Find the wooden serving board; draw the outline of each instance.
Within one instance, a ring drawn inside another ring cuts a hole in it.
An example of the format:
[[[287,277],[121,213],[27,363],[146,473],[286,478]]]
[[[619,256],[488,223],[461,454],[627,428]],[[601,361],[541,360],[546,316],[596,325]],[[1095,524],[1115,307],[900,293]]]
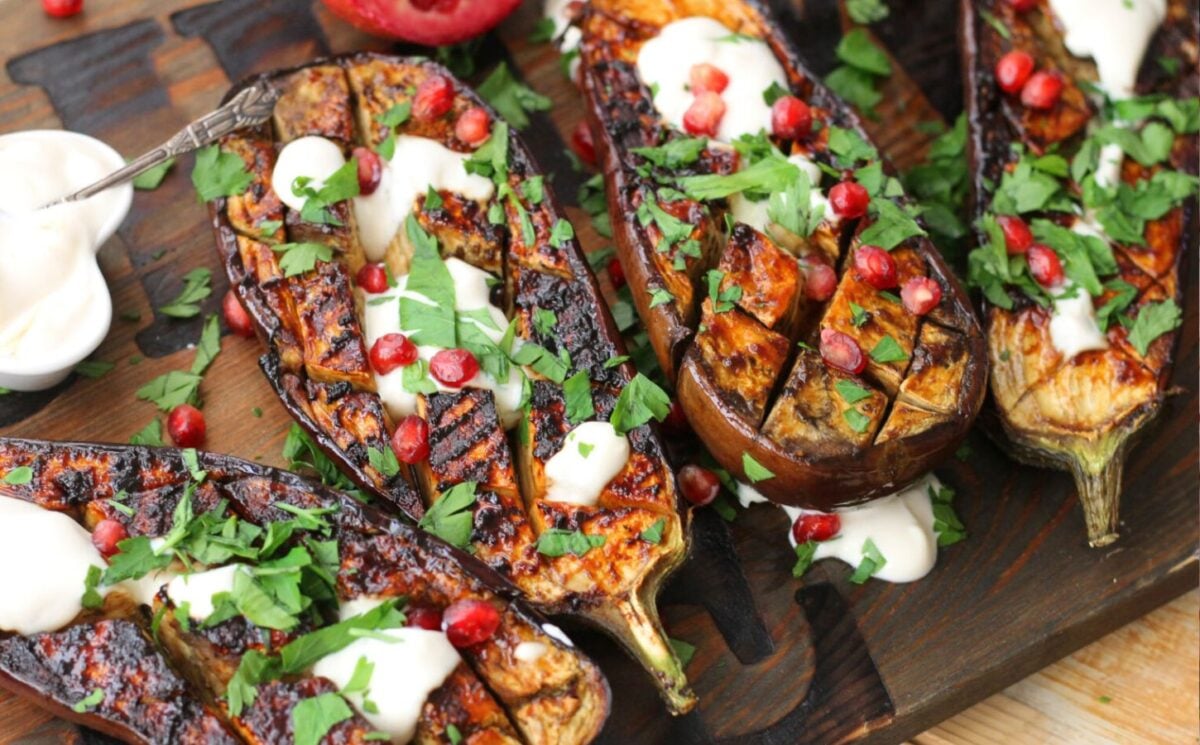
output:
[[[1197,585],[1197,300],[1191,288],[1173,381],[1178,390],[1127,466],[1121,540],[1104,550],[1088,549],[1071,479],[1064,473],[1024,468],[1010,461],[980,432],[972,433],[969,458],[947,462],[937,473],[958,492],[957,508],[971,538],[944,551],[932,575],[912,585],[849,584],[843,564],[817,565],[803,581],[793,580],[783,513],[760,506],[727,523],[710,510],[698,513],[692,557],[663,594],[661,605],[670,634],[698,647],[688,671],[702,702],[695,713],[675,720],[666,715],[645,674],[602,635],[572,626],[572,633],[606,670],[614,695],[613,712],[602,739],[612,743],[768,743],[893,742],[905,739]],[[101,137],[131,157],[157,143],[190,119],[212,108],[231,81],[249,73],[301,62],[317,54],[389,46],[366,38],[330,16],[318,2],[281,0],[88,0],[85,14],[67,21],[50,20],[30,0],[0,2],[0,56],[7,62],[0,83],[0,131],[64,127]],[[132,214],[99,255],[120,317],[94,358],[117,365],[99,380],[74,377],[49,393],[0,395],[0,435],[124,442],[158,415],[152,405],[135,399],[136,388],[166,371],[189,367],[202,320],[176,321],[154,312],[179,292],[182,274],[200,265],[213,270],[214,290],[203,310],[215,313],[226,288],[205,215],[189,184],[190,159],[184,159],[156,191],[136,193]],[[952,0],[891,0],[892,18],[874,30],[904,69],[884,89],[892,105],[874,126],[880,144],[900,168],[914,163],[928,144],[914,123],[956,116],[962,104]],[[258,342],[228,336],[202,387],[209,427],[208,448],[278,465],[289,421],[257,368]],[[539,13],[531,1],[478,48],[476,82],[504,58],[535,88],[556,104],[524,133],[563,202],[571,205],[584,175],[573,171],[563,143],[583,113],[578,96],[561,72],[552,47],[525,41]],[[817,71],[830,70],[842,19],[834,2],[778,2],[781,19]],[[0,743],[102,740],[51,718],[32,705],[0,694]],[[571,208],[576,226],[591,251],[604,247],[582,210]]]

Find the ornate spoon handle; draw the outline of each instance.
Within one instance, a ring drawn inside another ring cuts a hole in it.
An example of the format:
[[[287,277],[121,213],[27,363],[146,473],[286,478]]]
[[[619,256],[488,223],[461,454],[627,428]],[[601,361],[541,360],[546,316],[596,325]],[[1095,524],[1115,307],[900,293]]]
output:
[[[194,121],[161,145],[131,161],[127,165],[92,184],[47,206],[85,199],[111,187],[128,181],[171,158],[203,147],[238,129],[263,123],[271,117],[278,94],[277,90],[264,81],[243,89],[226,104]]]

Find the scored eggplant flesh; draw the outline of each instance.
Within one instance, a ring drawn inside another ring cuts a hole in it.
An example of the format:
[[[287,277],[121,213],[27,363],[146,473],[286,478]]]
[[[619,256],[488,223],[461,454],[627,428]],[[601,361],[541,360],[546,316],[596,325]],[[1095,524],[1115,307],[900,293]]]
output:
[[[484,600],[500,610],[500,624],[492,638],[458,651],[463,659],[423,705],[414,742],[445,742],[450,726],[471,742],[585,743],[596,737],[607,715],[610,691],[598,668],[516,599],[516,589],[479,561],[374,508],[290,474],[225,456],[199,453],[194,464],[205,472],[198,484],[181,450],[0,439],[0,475],[29,467],[33,476],[21,486],[0,482],[0,495],[65,513],[87,528],[107,519],[119,522],[130,536],[162,537],[174,528],[176,509],[186,496],[196,517],[220,508],[229,517],[260,528],[294,517],[294,510],[327,511],[328,535],[298,529],[284,546],[325,539],[337,542],[339,563],[334,580],[339,602],[361,598],[404,598],[408,608],[443,608],[463,599]],[[328,679],[307,674],[260,683],[255,700],[234,717],[225,696],[229,682],[247,652],[270,653],[319,625],[307,620],[287,631],[260,629],[239,615],[213,624],[184,626],[167,590],[161,588],[154,599],[155,617],[121,591],[107,594],[102,608],[84,611],[62,631],[24,636],[0,633],[0,684],[54,711],[133,743],[246,742],[269,744],[291,741],[291,711],[300,701],[338,690]],[[357,713],[330,732],[340,742],[358,742],[375,729]],[[87,712],[72,712],[70,707],[98,688],[105,697]],[[518,647],[535,643],[542,654],[532,661],[520,659]]]
[[[960,444],[981,406],[986,390],[986,351],[983,336],[962,288],[930,242],[919,234],[890,247],[899,286],[912,277],[929,277],[941,288],[941,303],[920,318],[867,283],[853,266],[853,253],[863,242],[859,236],[879,219],[874,213],[861,219],[823,219],[803,236],[770,221],[761,230],[737,218],[732,199],[688,195],[687,176],[735,174],[744,155],[711,139],[693,160],[669,167],[641,153],[691,137],[666,121],[638,67],[640,50],[670,23],[699,16],[715,20],[730,32],[723,40],[760,39],[782,68],[788,92],[807,103],[817,124],[810,136],[791,142],[772,137],[768,143],[784,156],[798,155],[826,171],[846,177],[879,169],[878,154],[841,163],[830,145],[832,127],[868,145],[854,114],[811,76],[760,3],[689,0],[597,0],[580,7],[573,22],[581,29],[580,76],[606,187],[616,247],[659,363],[675,386],[692,427],[722,466],[773,501],[826,511],[895,492],[923,475]],[[826,367],[816,350],[823,330],[841,331],[857,341],[868,365],[861,375],[844,375]],[[805,294],[807,266],[827,264],[840,275],[835,294],[822,303]],[[934,403],[913,392],[936,366],[947,394]],[[901,209],[904,200],[893,198],[899,187],[882,168],[873,195]],[[834,385],[842,379],[862,391],[861,403],[847,404]],[[868,354],[886,337],[896,344],[892,355]],[[667,229],[678,220],[695,227],[690,234]],[[830,189],[831,177],[821,176],[813,186],[821,192]],[[921,339],[948,336],[950,341],[921,347]]]
[[[1158,335],[1142,353],[1133,345],[1126,323],[1114,323],[1102,334],[1107,348],[1082,351],[1069,358],[1054,345],[1050,331],[1051,311],[1016,290],[1008,292],[1010,309],[985,300],[983,312],[991,365],[991,386],[1002,443],[1021,461],[1071,471],[1077,486],[1090,544],[1099,548],[1117,539],[1123,466],[1132,445],[1162,408],[1177,330]],[[997,186],[1017,159],[1011,148],[1017,143],[1036,156],[1052,152],[1072,161],[1098,122],[1098,106],[1084,94],[1100,81],[1092,59],[1072,56],[1064,45],[1061,23],[1045,3],[1026,13],[1016,13],[1008,2],[964,0],[961,13],[974,215],[978,225],[991,216]],[[1102,281],[1120,280],[1131,288],[1133,299],[1123,316],[1131,328],[1143,308],[1170,300],[1181,303],[1180,263],[1185,249],[1196,240],[1196,210],[1193,196],[1144,224],[1142,245],[1100,237],[1111,245],[1116,271]],[[1139,72],[1137,95],[1161,94],[1169,98],[1195,97],[1199,89],[1196,39],[1200,13],[1195,2],[1170,0],[1164,22],[1154,35]],[[1033,109],[998,88],[993,72],[1000,57],[1013,49],[1031,54],[1038,68],[1056,69],[1065,85],[1061,100],[1046,112]],[[1177,133],[1166,162],[1147,167],[1125,156],[1116,181],[1134,188],[1165,168],[1196,175],[1198,151],[1196,134]],[[1115,296],[1116,289],[1108,287],[1092,303],[1099,310]],[[1072,218],[1042,209],[1024,218],[1049,217],[1062,223]],[[1078,201],[1081,188],[1072,175],[1066,178],[1067,191]],[[980,228],[979,241],[986,244],[990,237]]]
[[[282,91],[272,126],[225,138],[222,150],[240,155],[253,180],[244,193],[210,203],[219,250],[238,297],[247,308],[267,348],[261,366],[288,410],[353,480],[417,520],[453,486],[476,483],[471,546],[478,557],[513,581],[539,610],[583,616],[611,633],[649,669],[674,714],[689,710],[695,699],[658,619],[654,602],[660,582],[684,560],[687,525],[661,445],[647,424],[630,431],[630,460],[601,494],[595,508],[547,502],[544,463],[563,446],[562,385],[527,369],[533,393],[527,407],[528,438],[508,429],[493,391],[469,389],[417,395],[416,413],[428,422],[430,457],[389,477],[372,464],[371,453],[385,451],[396,425],[378,393],[365,350],[365,302],[351,280],[366,259],[354,213],[347,201],[335,204],[338,225],[312,225],[281,203],[270,182],[279,145],[307,136],[326,136],[349,158],[353,145],[378,148],[393,134],[425,138],[467,156],[475,149],[455,136],[454,119],[471,107],[485,107],[494,123],[500,120],[474,93],[457,83],[449,112],[432,120],[411,116],[393,129],[379,120],[398,106],[411,105],[419,84],[437,74],[452,79],[443,68],[424,60],[357,54],[263,76]],[[458,259],[501,280],[492,292],[515,322],[515,337],[571,362],[569,372],[585,371],[591,383],[597,422],[608,418],[602,402],[615,399],[637,372],[623,358],[624,348],[577,241],[551,235],[563,217],[547,183],[542,199],[533,201],[522,185],[538,176],[529,154],[514,134],[507,142],[508,181],[500,185],[503,211],[498,225],[487,206],[446,189],[438,192],[439,205],[426,205],[428,195],[419,195],[413,213],[422,231],[435,239],[443,259]],[[283,242],[313,241],[333,248],[333,261],[317,261],[314,270],[283,280],[276,248]],[[583,555],[548,556],[538,551],[538,536],[549,528],[603,536],[606,542]],[[387,246],[382,259],[393,278],[407,274],[414,250],[403,228]],[[641,532],[662,522],[660,541],[641,540]],[[284,225],[283,231],[260,230],[262,223]],[[549,327],[537,321],[548,312],[556,319]]]

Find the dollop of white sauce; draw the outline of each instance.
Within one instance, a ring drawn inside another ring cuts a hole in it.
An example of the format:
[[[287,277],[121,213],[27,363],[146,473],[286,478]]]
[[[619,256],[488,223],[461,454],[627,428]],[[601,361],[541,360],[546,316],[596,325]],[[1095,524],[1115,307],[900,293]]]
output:
[[[513,654],[514,658],[523,663],[533,663],[540,659],[549,651],[549,647],[545,644],[541,642],[531,641],[523,641],[517,645]]]
[[[360,242],[369,261],[380,261],[403,223],[413,209],[418,198],[425,195],[429,189],[449,191],[483,203],[494,195],[494,185],[491,180],[466,172],[464,165],[470,154],[455,152],[428,138],[398,134],[392,160],[384,160],[380,184],[372,194],[352,198]],[[288,143],[279,154],[272,176],[272,182],[282,201],[293,210],[301,210],[307,198],[295,193],[294,184],[298,176],[312,179],[306,186],[319,190],[327,178],[346,162],[338,145],[320,136],[306,136]]]
[[[1064,44],[1073,55],[1080,57],[1092,57],[1097,67],[1100,85],[1112,99],[1124,99],[1134,95],[1137,76],[1150,41],[1166,16],[1167,0],[1049,0],[1050,8],[1063,27]]]
[[[638,53],[637,70],[644,85],[658,87],[653,103],[667,122],[682,130],[684,115],[694,100],[689,84],[690,71],[694,64],[707,63],[714,65],[728,76],[730,82],[721,95],[727,107],[718,129],[717,139],[728,142],[744,134],[755,135],[761,130],[771,131],[771,110],[762,95],[773,83],[786,88],[787,79],[783,68],[769,47],[761,40],[736,35],[733,31],[714,19],[697,16],[674,21],[663,27],[658,35],[644,43]]]
[[[405,743],[410,741],[415,733],[422,709],[430,693],[441,686],[460,662],[460,657],[443,632],[414,628],[393,628],[378,631],[376,636],[359,638],[346,647],[319,660],[313,667],[313,674],[328,679],[340,688],[346,687],[352,679],[360,659],[364,658],[374,665],[366,698],[375,703],[375,710],[370,712],[363,702],[364,694],[352,693],[347,696],[372,726],[392,736],[395,742]]]
[[[243,564],[234,563],[215,568],[178,576],[171,580],[167,585],[167,594],[177,607],[187,603],[189,616],[193,619],[200,621],[207,619],[214,611],[213,597],[221,593],[232,593],[237,573],[245,571]]]
[[[455,309],[460,312],[486,310],[493,323],[489,325],[466,317],[463,321],[477,326],[491,341],[499,343],[509,322],[502,311],[490,302],[489,279],[494,279],[491,274],[452,256],[444,262],[455,284]],[[431,304],[431,300],[420,294],[406,290],[408,275],[396,278],[397,286],[378,294],[365,293],[364,319],[367,347],[371,347],[381,337],[390,333],[412,334],[419,330],[404,328],[399,307],[400,298],[404,297]],[[498,381],[482,369],[465,387],[487,389],[493,391],[498,412],[505,427],[514,426],[520,419],[525,376],[516,364],[509,366],[509,374],[506,380]],[[405,390],[403,383],[403,366],[383,375],[374,370],[377,389],[391,416],[396,419],[415,413],[417,394]],[[418,345],[418,356],[427,362],[442,348]],[[458,390],[446,387],[430,376],[440,393]]]
[[[1107,144],[1100,147],[1097,166],[1094,176],[1097,185],[1105,189],[1111,188],[1119,183],[1121,168],[1124,158],[1124,152],[1119,144]]]
[[[567,433],[561,449],[545,463],[545,474],[549,483],[545,500],[593,507],[606,486],[625,466],[630,456],[630,445],[627,437],[617,432],[610,422],[592,421],[579,424]]]
[[[743,223],[773,238],[786,230],[769,219],[769,199],[750,200],[743,193],[739,192],[729,196],[729,203],[732,216],[735,222]],[[840,217],[831,209],[827,197],[820,191],[819,185],[822,173],[819,167],[803,154],[793,154],[786,159],[797,166],[808,175],[811,187],[810,196],[810,210],[822,209],[823,220],[834,226],[838,223]],[[789,199],[786,193],[781,195],[786,207]]]
[[[38,390],[54,385],[100,344],[111,323],[112,301],[95,256],[101,245],[110,237],[128,212],[133,189],[128,185],[113,188],[82,201],[38,209],[44,205],[84,187],[123,165],[120,155],[100,141],[72,132],[45,130],[0,135],[0,203],[5,214],[0,215],[0,386],[21,390]]]
[[[1052,297],[1052,309],[1049,328],[1052,345],[1068,360],[1085,351],[1107,349],[1109,345],[1105,335],[1098,325],[1093,299],[1084,288],[1077,287],[1068,278],[1058,290],[1058,294]],[[1077,234],[1094,237],[1107,241],[1107,237],[1093,220],[1086,218],[1077,218],[1071,230]]]

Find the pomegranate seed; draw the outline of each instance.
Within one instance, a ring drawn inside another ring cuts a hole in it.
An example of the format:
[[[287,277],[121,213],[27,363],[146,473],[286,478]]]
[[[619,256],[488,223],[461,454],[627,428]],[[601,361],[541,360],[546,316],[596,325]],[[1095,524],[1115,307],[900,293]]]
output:
[[[581,120],[576,126],[572,133],[571,142],[572,148],[582,161],[587,164],[594,167],[597,162],[594,144],[591,131],[586,122]]]
[[[1050,71],[1040,71],[1033,74],[1025,84],[1021,91],[1021,101],[1025,106],[1035,109],[1043,110],[1053,108],[1060,99],[1064,86],[1063,78],[1057,73]]]
[[[772,106],[771,114],[772,132],[778,138],[790,140],[798,140],[808,136],[811,131],[812,123],[812,114],[808,105],[795,96],[781,96]]]
[[[810,299],[821,303],[831,298],[837,288],[838,280],[836,273],[831,267],[823,263],[814,263],[806,268],[805,294]]]
[[[118,543],[126,539],[128,535],[125,525],[113,519],[104,519],[97,523],[92,532],[91,539],[93,544],[104,558],[108,559],[119,552]]]
[[[454,97],[454,87],[452,82],[448,77],[441,75],[435,75],[428,78],[419,85],[415,94],[411,113],[413,118],[418,121],[431,121],[440,117],[449,112],[453,105]]]
[[[1049,288],[1054,287],[1063,282],[1064,274],[1060,259],[1054,251],[1045,245],[1035,243],[1028,248],[1027,257],[1031,275],[1041,286]]]
[[[614,289],[619,289],[625,286],[627,282],[623,267],[618,258],[614,257],[607,263],[607,270]]]
[[[380,375],[387,375],[397,368],[408,366],[418,359],[418,349],[403,333],[389,333],[378,338],[372,346],[369,355],[372,368]]]
[[[169,414],[167,420],[167,430],[171,439],[176,446],[184,448],[196,448],[204,443],[206,432],[206,424],[202,411],[187,403],[176,406]]]
[[[222,312],[227,325],[234,334],[251,339],[254,335],[254,328],[251,318],[240,302],[233,289],[229,289],[222,300]]]
[[[690,423],[681,405],[678,400],[673,400],[668,414],[661,424],[665,430],[674,435],[682,436],[690,432]]]
[[[432,631],[438,631],[442,629],[443,616],[442,611],[436,608],[428,606],[405,608],[406,626],[413,628],[419,628]]]
[[[798,544],[814,541],[818,542],[828,540],[837,534],[840,530],[840,517],[835,513],[806,513],[800,515],[792,526],[792,538]]]
[[[1016,11],[1020,13],[1028,12],[1037,6],[1037,0],[1008,0],[1008,4]]]
[[[861,217],[866,214],[870,199],[869,195],[866,189],[855,181],[843,181],[833,186],[829,193],[829,201],[834,212],[841,217],[847,219],[853,219]]]
[[[1003,215],[997,217],[997,221],[1004,235],[1006,250],[1009,255],[1024,254],[1032,244],[1034,239],[1028,225],[1019,217]]]
[[[45,13],[50,16],[58,18],[66,18],[80,13],[83,9],[83,0],[42,0],[42,6]]]
[[[356,285],[366,292],[373,294],[384,293],[388,288],[388,282],[386,269],[382,263],[367,263],[360,268],[356,275]]]
[[[472,107],[463,112],[459,117],[455,125],[455,136],[461,141],[469,145],[479,145],[486,141],[490,135],[491,119],[486,110],[481,107]]]
[[[491,603],[483,600],[468,599],[453,603],[444,611],[442,626],[451,644],[459,648],[473,646],[489,639],[496,632],[501,620],[499,612]]]
[[[700,63],[692,66],[689,73],[690,90],[695,95],[705,92],[722,93],[728,85],[729,79],[727,75],[717,67],[708,63]]]
[[[890,254],[880,247],[869,245],[862,245],[854,252],[854,267],[859,276],[874,288],[881,290],[893,288],[898,284],[896,262]]]
[[[905,282],[901,290],[901,298],[904,306],[909,312],[919,316],[929,313],[940,303],[942,292],[940,285],[933,279],[928,277],[914,277]]]
[[[479,371],[479,364],[474,355],[466,349],[456,348],[438,351],[432,358],[429,365],[431,375],[439,382],[451,388],[461,388],[474,378]]]
[[[820,354],[827,365],[854,375],[861,373],[866,366],[866,359],[857,341],[852,337],[842,332],[827,328],[821,330],[820,343]]]
[[[704,506],[713,502],[720,490],[720,482],[715,473],[708,469],[688,463],[680,469],[677,476],[682,495],[691,503],[697,506]]]
[[[377,190],[382,178],[383,168],[382,160],[378,154],[368,148],[359,146],[353,149],[352,157],[357,163],[357,175],[360,195],[369,196]]]
[[[726,112],[726,106],[719,94],[712,92],[703,92],[696,96],[693,102],[684,115],[683,120],[684,130],[690,134],[715,137],[718,131],[720,122]]]
[[[998,60],[995,69],[995,77],[1000,88],[1009,93],[1016,93],[1020,91],[1034,70],[1035,62],[1031,55],[1023,51],[1015,50],[1007,53]]]
[[[430,451],[428,439],[429,430],[426,421],[417,415],[413,414],[407,416],[401,421],[391,439],[392,448],[397,457],[401,462],[412,465],[424,461],[429,455]]]

